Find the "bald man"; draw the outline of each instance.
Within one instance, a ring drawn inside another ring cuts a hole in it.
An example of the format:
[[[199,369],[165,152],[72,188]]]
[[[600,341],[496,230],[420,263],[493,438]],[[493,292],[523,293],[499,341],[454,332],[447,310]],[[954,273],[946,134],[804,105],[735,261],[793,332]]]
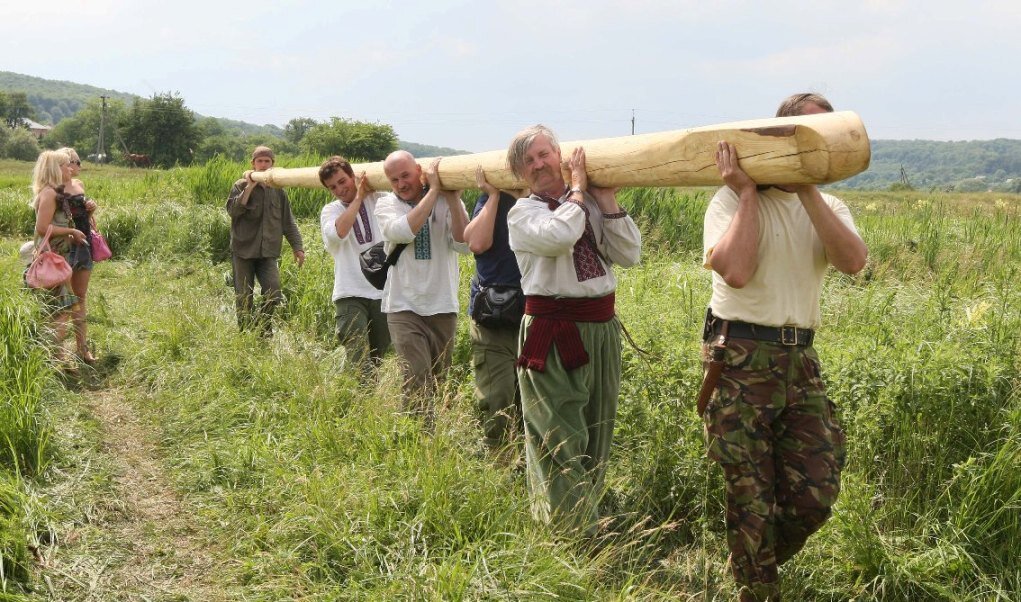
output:
[[[391,253],[401,244],[407,245],[390,271],[383,293],[382,310],[386,315],[393,345],[402,365],[405,410],[422,415],[431,423],[432,409],[426,398],[435,388],[437,380],[450,367],[453,341],[457,325],[459,272],[457,255],[469,253],[463,234],[469,218],[457,191],[442,191],[437,170],[441,159],[435,159],[424,170],[407,151],[395,151],[384,160],[384,171],[394,191],[378,201],[375,212],[387,253]]]

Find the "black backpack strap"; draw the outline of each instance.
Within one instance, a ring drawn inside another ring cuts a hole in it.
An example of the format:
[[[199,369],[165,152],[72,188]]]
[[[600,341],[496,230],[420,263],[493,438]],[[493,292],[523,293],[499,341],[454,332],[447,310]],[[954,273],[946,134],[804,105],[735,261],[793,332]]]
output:
[[[388,255],[385,261],[385,264],[390,267],[394,266],[397,262],[399,258],[405,247],[409,245],[407,243],[397,245],[393,251]]]

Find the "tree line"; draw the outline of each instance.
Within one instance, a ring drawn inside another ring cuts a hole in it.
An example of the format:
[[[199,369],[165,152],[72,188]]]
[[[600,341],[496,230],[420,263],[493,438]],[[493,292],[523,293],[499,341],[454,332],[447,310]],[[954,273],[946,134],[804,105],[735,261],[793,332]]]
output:
[[[838,184],[838,187],[872,189],[906,189],[972,192],[984,191],[1021,192],[1021,140],[999,138],[992,140],[953,141],[909,140],[872,140],[872,162],[868,170]]]
[[[33,161],[42,148],[75,147],[83,157],[100,160],[100,154],[115,162],[131,164],[130,155],[144,155],[150,165],[162,167],[203,163],[217,155],[241,161],[259,144],[269,145],[279,153],[290,154],[308,153],[323,156],[338,154],[362,161],[380,160],[399,146],[397,136],[391,125],[365,122],[339,117],[321,121],[306,117],[291,119],[278,137],[267,128],[260,133],[246,133],[238,122],[198,116],[186,106],[184,98],[173,92],[156,93],[151,98],[139,98],[130,103],[114,98],[103,99],[94,97],[72,116],[63,119],[39,142],[20,124],[20,117],[34,118],[35,112],[24,93],[0,93],[0,113],[7,125],[0,134],[0,156]],[[10,146],[15,137],[18,143],[16,149]],[[100,146],[101,124],[104,136]]]

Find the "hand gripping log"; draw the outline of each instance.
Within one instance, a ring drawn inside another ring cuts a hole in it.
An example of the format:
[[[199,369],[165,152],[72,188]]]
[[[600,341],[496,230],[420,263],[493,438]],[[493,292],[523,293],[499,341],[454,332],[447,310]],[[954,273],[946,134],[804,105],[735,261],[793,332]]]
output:
[[[717,141],[725,140],[736,145],[741,166],[757,183],[782,185],[831,183],[850,177],[867,169],[870,159],[870,143],[862,122],[853,111],[735,122],[689,129],[620,137],[560,143],[563,157],[569,157],[576,146],[585,146],[589,183],[603,187],[643,186],[651,187],[721,185],[714,157]],[[480,153],[445,157],[438,168],[444,190],[475,188],[474,171],[481,164],[489,182],[501,190],[525,189],[525,183],[514,177],[506,163],[506,151],[499,150]],[[317,167],[292,169],[274,168],[253,174],[253,179],[277,187],[320,187]],[[382,162],[353,164],[355,175],[365,171],[372,187],[379,191],[390,191]],[[426,165],[431,158],[417,158],[420,165]]]

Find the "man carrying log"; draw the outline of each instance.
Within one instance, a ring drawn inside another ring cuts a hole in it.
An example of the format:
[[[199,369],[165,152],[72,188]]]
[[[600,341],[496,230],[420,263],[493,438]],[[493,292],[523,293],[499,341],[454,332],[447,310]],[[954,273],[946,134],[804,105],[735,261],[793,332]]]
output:
[[[465,230],[465,239],[475,258],[476,273],[470,284],[469,308],[475,387],[476,404],[482,419],[485,446],[494,454],[501,454],[509,461],[518,454],[509,446],[520,431],[520,398],[516,374],[519,329],[524,305],[524,297],[521,287],[521,275],[514,253],[510,248],[507,217],[517,198],[499,190],[488,182],[481,166],[476,170],[476,183],[482,192],[476,203],[472,218]]]
[[[641,237],[635,223],[616,202],[616,190],[589,186],[583,147],[576,148],[569,159],[570,187],[564,181],[560,146],[554,132],[538,124],[519,133],[511,142],[506,157],[512,173],[525,181],[533,194],[518,201],[508,214],[509,240],[521,271],[521,285],[526,296],[525,317],[522,322],[518,368],[524,426],[527,473],[533,514],[540,520],[592,535],[597,531],[598,510],[617,408],[621,369],[620,324],[614,312],[615,278],[612,265],[631,266],[639,262]]]
[[[334,201],[324,206],[320,216],[321,233],[324,245],[334,260],[334,285],[332,297],[335,307],[337,340],[344,346],[348,361],[356,370],[368,368],[379,364],[390,345],[390,335],[386,319],[381,308],[382,293],[362,275],[359,260],[362,253],[382,241],[375,214],[375,207],[384,194],[373,191],[363,171],[356,180],[352,167],[346,159],[333,155],[320,166],[318,173],[321,182],[335,197]]]
[[[409,152],[399,150],[390,154],[384,161],[384,171],[394,191],[377,202],[376,215],[388,254],[394,253],[398,246],[403,245],[397,263],[391,268],[384,288],[382,304],[396,353],[401,361],[404,378],[405,410],[425,416],[428,425],[432,420],[432,409],[424,399],[435,387],[436,381],[450,367],[453,341],[457,326],[459,270],[457,255],[469,252],[463,238],[468,217],[458,191],[442,191],[437,170],[441,159],[436,159],[423,171]]]
[[[708,456],[721,465],[726,483],[727,514],[726,519],[731,568],[739,587],[741,602],[781,600],[777,567],[791,558],[829,517],[839,490],[839,478],[844,459],[844,436],[822,382],[818,357],[812,345],[820,320],[821,287],[828,264],[849,275],[859,272],[865,265],[867,250],[844,203],[812,186],[758,186],[740,167],[736,147],[721,140],[716,151],[716,163],[725,183],[710,202],[704,221],[704,267],[712,270],[713,290],[704,331],[703,357],[707,370],[697,407],[705,422]],[[832,105],[818,94],[797,94],[782,102],[777,117],[832,112]]]
[[[282,300],[278,263],[283,237],[287,238],[298,266],[302,266],[305,258],[301,235],[298,229],[285,191],[253,181],[251,173],[265,171],[273,166],[275,155],[267,146],[257,146],[252,153],[252,170],[248,170],[233,186],[225,206],[231,219],[231,243],[233,278],[236,297],[236,309],[239,326],[242,330],[257,322],[264,337],[272,334],[271,318],[275,308]],[[253,310],[254,279],[259,281],[263,301],[257,315]]]

